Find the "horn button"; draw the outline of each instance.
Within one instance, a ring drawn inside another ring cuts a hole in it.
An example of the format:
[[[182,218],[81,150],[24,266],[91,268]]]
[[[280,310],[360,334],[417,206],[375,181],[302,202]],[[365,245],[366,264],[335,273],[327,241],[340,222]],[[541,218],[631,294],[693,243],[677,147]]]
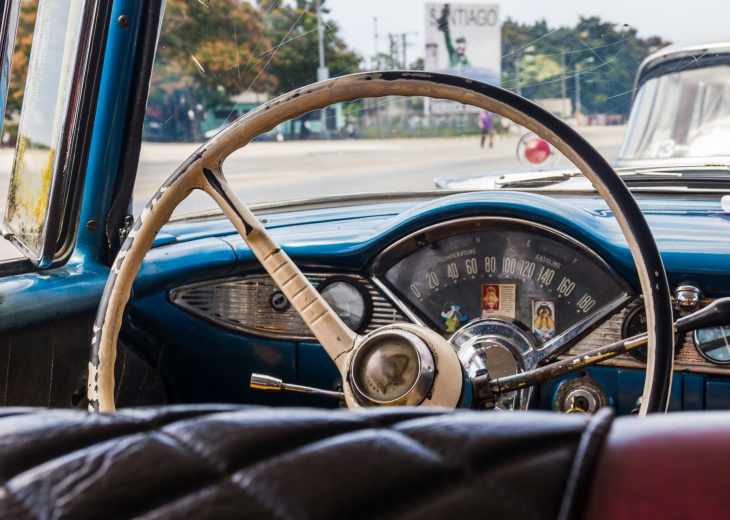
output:
[[[353,357],[350,375],[352,387],[356,399],[362,406],[393,405],[418,405],[426,398],[433,384],[435,374],[434,357],[426,343],[416,335],[402,330],[387,330],[367,337]]]

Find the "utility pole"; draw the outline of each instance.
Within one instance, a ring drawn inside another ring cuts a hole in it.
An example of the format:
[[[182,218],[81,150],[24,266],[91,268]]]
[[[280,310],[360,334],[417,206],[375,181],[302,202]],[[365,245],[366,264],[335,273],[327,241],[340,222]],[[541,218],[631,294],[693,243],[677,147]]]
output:
[[[397,43],[395,37],[396,35],[389,33],[390,46],[390,50],[391,64],[398,64],[397,51]]]
[[[411,32],[409,33],[403,33],[389,34],[391,42],[391,57],[395,63],[399,65],[401,69],[406,70],[408,66],[407,65],[406,50],[409,45],[407,40],[408,36],[417,35],[417,32]],[[397,57],[397,43],[396,38],[401,37],[401,58],[400,61]]]
[[[575,82],[576,100],[576,104],[575,111],[579,118],[581,111],[580,90],[580,65],[576,62],[575,69]]]
[[[521,86],[521,61],[529,57],[532,58],[532,55],[528,54],[535,51],[536,49],[535,45],[531,45],[523,49],[517,55],[514,61],[515,71],[516,69],[517,82],[516,93],[521,96],[522,95]]]
[[[376,71],[380,68],[379,64],[378,53],[378,40],[377,21],[377,17],[373,17],[374,33],[374,62],[373,67]]]
[[[319,61],[319,66],[317,70],[317,77],[318,81],[324,81],[329,79],[329,71],[325,64],[324,39],[324,27],[322,22],[321,9],[321,4],[322,0],[317,0],[317,9],[316,13],[317,17],[318,33]],[[322,108],[320,114],[321,125],[320,138],[328,138],[326,123],[326,108]]]
[[[565,49],[561,47],[561,54],[560,52],[561,62],[561,117],[564,117],[563,110],[565,108],[567,96],[566,83],[566,72],[565,53]]]
[[[401,69],[405,70],[407,69],[406,58],[407,36],[406,32],[401,34],[402,40],[402,65]]]

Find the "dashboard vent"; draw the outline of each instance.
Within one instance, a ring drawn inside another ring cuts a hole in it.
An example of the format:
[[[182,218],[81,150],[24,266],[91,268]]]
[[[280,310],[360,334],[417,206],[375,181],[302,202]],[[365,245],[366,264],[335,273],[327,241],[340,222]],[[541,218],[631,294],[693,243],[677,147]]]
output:
[[[279,290],[269,275],[254,275],[246,277],[189,285],[177,288],[169,292],[172,303],[189,313],[225,328],[255,335],[279,339],[317,341],[291,305],[284,311],[275,310],[270,303],[272,294]],[[388,324],[405,321],[404,316],[389,303],[368,279],[357,275],[345,274],[305,274],[315,288],[329,277],[347,278],[361,284],[369,295],[372,302],[372,312],[363,334]]]

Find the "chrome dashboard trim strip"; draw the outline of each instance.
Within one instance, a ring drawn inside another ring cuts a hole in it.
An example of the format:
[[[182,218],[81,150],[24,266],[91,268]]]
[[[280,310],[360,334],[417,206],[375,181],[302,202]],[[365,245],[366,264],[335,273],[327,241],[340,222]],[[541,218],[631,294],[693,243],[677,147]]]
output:
[[[414,323],[423,326],[427,325],[389,289],[381,280],[374,276],[370,278],[374,284],[390,299],[393,304]]]
[[[210,288],[212,290],[217,286],[239,282],[248,282],[254,284],[263,283],[274,288],[272,292],[279,291],[273,280],[264,272],[193,283],[175,287],[168,294],[169,301],[175,306],[196,317],[216,326],[257,337],[291,341],[316,342],[316,338],[312,334],[288,332],[281,330],[252,327],[214,315],[189,302],[185,301],[184,296],[194,290]],[[372,281],[358,274],[335,272],[305,272],[304,274],[317,288],[327,280],[335,277],[340,279],[349,278],[363,286],[371,300],[371,310],[364,333],[369,333],[382,326],[405,320],[404,318],[392,304],[387,295],[384,296]],[[281,326],[290,325],[308,332],[305,324],[291,307],[286,311],[293,311],[287,315],[281,314]],[[236,295],[235,297],[241,304],[246,295]],[[256,306],[257,302],[252,300],[246,304]]]

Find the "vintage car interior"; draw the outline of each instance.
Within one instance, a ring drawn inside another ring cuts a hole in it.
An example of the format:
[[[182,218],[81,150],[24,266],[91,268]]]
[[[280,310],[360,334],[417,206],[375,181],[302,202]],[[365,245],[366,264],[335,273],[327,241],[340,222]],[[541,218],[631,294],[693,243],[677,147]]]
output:
[[[137,215],[131,210],[150,83],[165,1],[41,0],[8,198],[2,233],[26,258],[0,263],[0,380],[4,382],[0,419],[1,518],[442,518],[723,518],[730,505],[724,485],[730,454],[730,387],[730,210],[720,200],[730,193],[727,166],[701,160],[721,125],[706,131],[696,149],[671,137],[680,162],[651,151],[667,149],[671,124],[651,113],[665,87],[698,94],[693,77],[711,94],[706,68],[721,68],[729,85],[730,47],[715,46],[669,51],[641,66],[620,173],[574,128],[523,97],[499,87],[448,74],[392,70],[346,75],[299,88],[262,104],[234,121],[180,162]],[[336,103],[389,96],[420,96],[471,104],[512,120],[548,142],[578,168],[557,182],[513,183],[484,191],[451,189],[399,194],[332,197],[248,206],[226,180],[226,158],[280,124]],[[3,110],[21,0],[4,2],[0,22]],[[177,206],[194,192],[214,199],[220,212],[170,220]],[[665,140],[655,146],[633,140],[642,124]],[[581,186],[563,185],[580,174]]]

